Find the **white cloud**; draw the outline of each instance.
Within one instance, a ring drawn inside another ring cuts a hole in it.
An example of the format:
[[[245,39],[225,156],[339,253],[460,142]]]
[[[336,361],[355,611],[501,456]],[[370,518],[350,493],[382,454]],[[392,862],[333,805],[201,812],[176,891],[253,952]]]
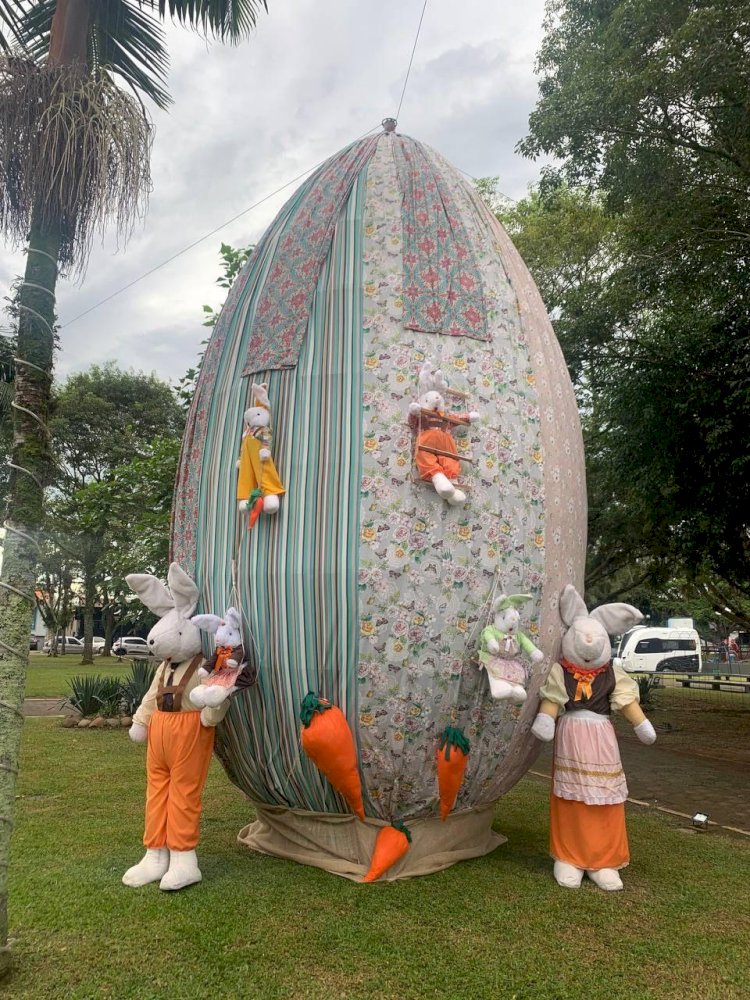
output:
[[[76,316],[347,143],[396,111],[422,5],[420,0],[330,0],[326,2],[269,0],[269,14],[261,16],[255,36],[235,49],[210,43],[176,26],[168,29],[172,68],[169,87],[176,102],[168,113],[153,112],[156,131],[152,161],[154,189],[147,217],[124,250],[118,253],[113,235],[94,249],[83,285],[61,282],[58,287],[61,350],[56,367],[59,375],[109,359],[176,381],[194,362],[205,331],[201,324],[203,302],[218,304],[225,293],[215,286],[221,240],[237,245],[255,241],[289,195],[291,187],[85,317],[71,323]],[[536,99],[534,57],[541,38],[543,0],[511,5],[487,4],[485,0],[432,0],[428,4],[398,129],[435,147],[454,164],[474,176],[499,175],[501,190],[517,198],[538,175],[538,167],[514,153]],[[22,253],[0,252],[0,284],[5,285],[24,268]]]

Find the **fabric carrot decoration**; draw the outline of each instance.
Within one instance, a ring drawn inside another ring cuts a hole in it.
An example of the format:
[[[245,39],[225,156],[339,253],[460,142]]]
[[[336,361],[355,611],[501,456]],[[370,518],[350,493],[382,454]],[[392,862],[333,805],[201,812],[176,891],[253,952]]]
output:
[[[252,492],[248,500],[249,514],[248,527],[252,528],[259,517],[263,509],[264,503],[262,494],[260,488],[255,488]]]
[[[401,822],[394,822],[389,826],[381,828],[377,835],[369,870],[363,878],[363,882],[370,883],[379,878],[407,853],[412,839],[410,831]]]
[[[303,750],[333,786],[345,799],[358,818],[364,821],[364,811],[354,738],[344,714],[339,708],[309,692],[303,700],[300,713],[302,725],[301,740]]]
[[[463,779],[471,745],[461,729],[448,726],[442,735],[436,755],[437,771],[440,800],[440,808],[441,818],[445,820],[453,808]]]

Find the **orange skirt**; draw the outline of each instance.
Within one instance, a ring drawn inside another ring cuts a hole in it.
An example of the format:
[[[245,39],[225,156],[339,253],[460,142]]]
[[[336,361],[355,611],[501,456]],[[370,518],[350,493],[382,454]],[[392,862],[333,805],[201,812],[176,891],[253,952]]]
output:
[[[575,800],[563,799],[552,793],[550,807],[550,853],[555,860],[566,862],[582,870],[617,869],[625,867],[629,862],[629,850],[625,820],[625,804],[591,805]]]

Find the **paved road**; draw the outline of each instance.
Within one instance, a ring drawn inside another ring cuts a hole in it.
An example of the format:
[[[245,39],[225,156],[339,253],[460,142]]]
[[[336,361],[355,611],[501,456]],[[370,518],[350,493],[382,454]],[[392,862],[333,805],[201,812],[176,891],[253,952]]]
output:
[[[744,764],[697,758],[683,751],[671,750],[658,743],[651,746],[642,746],[632,734],[619,732],[618,737],[629,790],[631,798],[689,815],[701,812],[720,825],[750,832],[750,769]],[[545,746],[532,770],[547,775],[551,774],[552,756],[551,747]]]

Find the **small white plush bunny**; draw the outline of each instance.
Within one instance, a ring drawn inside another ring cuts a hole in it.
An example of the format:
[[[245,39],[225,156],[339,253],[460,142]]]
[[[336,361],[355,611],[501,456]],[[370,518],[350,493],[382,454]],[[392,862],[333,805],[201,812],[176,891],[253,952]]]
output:
[[[243,645],[241,616],[235,608],[229,607],[223,618],[212,614],[199,614],[191,618],[192,623],[200,629],[214,635],[216,648],[212,658],[197,671],[203,682],[191,690],[190,697],[193,704],[199,708],[207,706],[215,707],[221,704],[236,691],[252,685],[256,678],[256,670],[250,669],[245,661],[245,650]]]
[[[520,618],[518,607],[532,599],[528,594],[506,595],[502,594],[493,601],[494,622],[484,628],[481,634],[479,659],[487,672],[492,697],[501,700],[510,700],[520,704],[526,700],[527,669],[519,657],[524,652],[534,664],[540,662],[544,655],[519,628]]]
[[[541,741],[555,740],[554,774],[550,810],[550,838],[556,882],[565,887],[579,888],[584,871],[595,884],[605,890],[623,889],[618,870],[629,863],[624,807],[628,792],[614,729],[609,718],[612,710],[619,711],[632,725],[640,742],[653,743],[657,735],[640,708],[638,684],[611,659],[610,635],[622,633],[642,620],[642,613],[632,606],[619,603],[603,605],[588,613],[585,603],[571,584],[563,589],[559,603],[561,620],[568,628],[563,637],[561,660],[553,665],[540,693],[541,703],[531,731]],[[561,709],[565,712],[556,724]]]
[[[152,574],[130,574],[125,579],[141,600],[159,619],[148,635],[148,647],[161,661],[151,686],[133,717],[130,738],[136,742],[148,742],[147,771],[147,795],[144,840],[146,852],[142,860],[126,872],[122,881],[128,887],[138,887],[160,880],[160,890],[177,890],[201,880],[195,849],[198,843],[202,793],[213,749],[214,729],[226,711],[226,707],[197,709],[190,700],[190,693],[199,681],[198,671],[202,660],[200,631],[190,620],[199,597],[196,585],[176,563],[171,563],[168,575],[169,590]]]
[[[275,514],[279,511],[280,497],[285,491],[271,456],[271,420],[270,405],[266,383],[251,383],[251,405],[244,413],[242,442],[238,470],[237,500],[240,512],[250,512],[249,526],[252,527],[260,513]]]
[[[448,390],[448,385],[440,369],[435,369],[431,360],[425,359],[419,373],[419,398],[409,405],[409,425],[416,434],[415,459],[421,479],[431,482],[437,494],[453,506],[462,505],[466,500],[466,493],[454,484],[460,473],[460,466],[456,444],[451,432],[451,426],[466,425],[480,418],[479,414],[473,411],[467,414],[449,414],[445,412],[445,399],[443,393]]]

